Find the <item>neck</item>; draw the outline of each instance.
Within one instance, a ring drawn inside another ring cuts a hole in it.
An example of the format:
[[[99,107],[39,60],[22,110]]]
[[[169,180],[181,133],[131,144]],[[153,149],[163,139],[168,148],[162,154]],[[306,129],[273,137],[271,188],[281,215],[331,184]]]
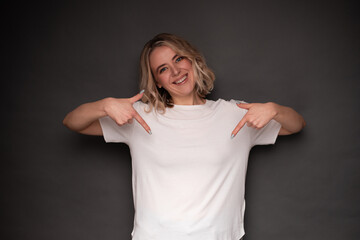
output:
[[[200,98],[195,92],[193,96],[192,96],[181,98],[176,98],[173,97],[174,104],[177,105],[200,105],[205,104],[205,99]]]

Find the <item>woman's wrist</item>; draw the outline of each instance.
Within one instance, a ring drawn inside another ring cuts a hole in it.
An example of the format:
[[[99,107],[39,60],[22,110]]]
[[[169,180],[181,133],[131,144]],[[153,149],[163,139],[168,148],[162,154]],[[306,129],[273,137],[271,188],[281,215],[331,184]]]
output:
[[[267,102],[266,105],[268,105],[270,110],[273,117],[273,119],[277,120],[276,119],[276,118],[279,114],[281,106],[277,104],[274,102]]]
[[[109,111],[114,104],[114,102],[116,99],[112,97],[108,97],[106,98],[105,98],[99,101],[100,107],[99,105],[100,115],[102,115],[98,118],[108,116]]]

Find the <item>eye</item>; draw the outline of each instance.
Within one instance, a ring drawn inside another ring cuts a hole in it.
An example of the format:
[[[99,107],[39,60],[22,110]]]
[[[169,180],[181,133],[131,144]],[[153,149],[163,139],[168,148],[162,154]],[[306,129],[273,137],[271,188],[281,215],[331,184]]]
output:
[[[176,63],[181,61],[182,59],[183,61],[183,57],[178,57],[178,59],[177,57],[175,61]]]
[[[164,67],[160,69],[159,72],[160,73],[164,72],[164,71],[168,68]]]

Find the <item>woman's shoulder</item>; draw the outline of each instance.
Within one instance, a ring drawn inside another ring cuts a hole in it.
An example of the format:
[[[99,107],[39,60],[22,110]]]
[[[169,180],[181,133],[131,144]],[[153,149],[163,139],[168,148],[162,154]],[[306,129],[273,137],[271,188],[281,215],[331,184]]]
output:
[[[215,101],[213,100],[208,100],[212,106],[212,108],[220,108],[226,112],[227,113],[241,114],[242,115],[246,113],[248,111],[237,106],[238,103],[246,103],[245,101],[232,99],[228,100],[227,100],[220,98],[219,99]]]
[[[149,112],[150,107],[148,103],[145,103],[141,101],[138,101],[134,103],[133,106],[136,111]]]
[[[236,104],[241,103],[246,103],[245,101],[241,100],[237,100],[233,99],[227,100],[220,98],[217,100],[207,100],[211,105],[228,106],[236,106]]]

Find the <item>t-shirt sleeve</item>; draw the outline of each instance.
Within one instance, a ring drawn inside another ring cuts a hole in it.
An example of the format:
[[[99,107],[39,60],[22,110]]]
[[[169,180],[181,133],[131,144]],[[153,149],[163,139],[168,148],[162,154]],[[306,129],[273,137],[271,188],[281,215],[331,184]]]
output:
[[[271,120],[267,125],[260,129],[251,128],[252,134],[252,145],[261,145],[274,144],[276,140],[281,127],[281,124],[279,123],[275,120]]]
[[[279,123],[275,120],[271,120],[267,125],[260,129],[257,129],[245,126],[243,127],[247,127],[250,133],[250,137],[252,146],[259,145],[261,145],[274,144],[276,140],[281,127],[281,124]],[[231,99],[230,102],[235,103],[246,103],[248,102],[236,100]]]
[[[133,127],[133,123],[129,124],[125,124],[121,126],[117,125],[114,120],[113,120],[108,116],[99,119],[105,141],[106,142],[119,142],[128,143],[132,132]]]

